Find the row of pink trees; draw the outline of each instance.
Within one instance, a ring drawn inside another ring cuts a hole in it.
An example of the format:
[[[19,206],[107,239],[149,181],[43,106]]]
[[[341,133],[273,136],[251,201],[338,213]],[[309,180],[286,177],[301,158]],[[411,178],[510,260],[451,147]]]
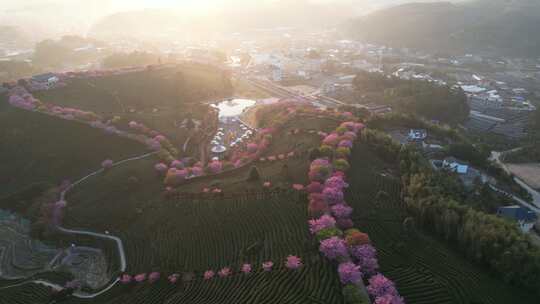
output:
[[[224,267],[217,271],[210,269],[205,271],[200,277],[205,281],[211,280],[216,277],[223,278],[229,277],[235,275],[249,275],[255,271],[253,264],[246,263],[241,265],[237,271],[236,271],[229,267]],[[160,280],[162,276],[160,272],[152,272],[148,273],[141,273],[134,275],[124,274],[119,277],[119,281],[123,284],[138,283],[142,283],[147,282],[152,284]],[[282,264],[287,270],[296,270],[305,267],[300,257],[293,255],[289,255]],[[260,270],[264,272],[270,272],[276,269],[273,261],[265,261],[260,266]],[[180,273],[174,273],[167,276],[167,280],[172,284],[176,284],[180,277]]]
[[[313,162],[311,166],[310,176],[316,176],[316,180],[306,187],[300,184],[295,184],[291,187],[298,191],[306,190],[314,195],[319,193],[320,202],[324,204],[324,197],[336,203],[343,203],[343,193],[333,189],[342,189],[347,186],[343,179],[344,174],[337,172],[332,175],[332,164],[327,160],[321,159]],[[295,156],[295,152],[262,158],[260,156],[268,147],[274,133],[278,130],[279,126],[259,131],[259,144],[251,143],[246,146],[246,151],[237,152],[231,159],[235,167],[250,160],[271,161],[284,159]],[[190,175],[195,168],[199,168],[198,173],[202,174],[205,170],[200,163],[188,168],[182,161],[174,160],[169,164],[162,162],[155,165],[156,172],[165,177],[165,181],[167,185],[177,186]],[[244,275],[252,273],[255,269],[253,265],[247,263],[242,265],[236,272],[230,267],[225,267],[219,270],[208,269],[200,276],[204,280],[210,280],[216,277],[225,278],[235,274]],[[124,284],[149,282],[154,283],[162,277],[158,271],[133,275],[125,274],[121,275],[119,279]],[[324,246],[328,256],[344,256],[348,251],[346,244],[337,239],[331,239],[326,241]],[[359,266],[344,264],[341,268],[343,282],[356,282],[361,275],[358,270]],[[318,227],[312,227],[312,232],[316,232],[333,226],[337,223],[331,215],[324,215],[315,221]],[[305,266],[299,256],[289,255],[283,264],[286,269],[295,270]],[[212,161],[206,166],[206,171],[211,174],[222,172],[228,163],[220,161]],[[342,217],[349,217],[353,210],[342,204],[336,204],[333,209],[335,213]],[[275,269],[274,261],[266,261],[259,266],[263,272],[269,272]],[[167,276],[167,280],[172,284],[176,283],[182,275],[174,273]],[[294,107],[289,108],[287,114],[294,114]],[[131,123],[130,128],[141,128],[135,123]],[[266,181],[263,185],[268,188],[272,185]],[[211,192],[210,188],[206,188],[203,192]],[[328,179],[331,175],[335,177]],[[323,210],[330,210],[328,207]]]
[[[272,141],[273,137],[288,119],[292,119],[295,111],[287,111],[282,115],[278,113],[282,119],[274,119],[273,126],[261,129],[253,141],[247,144],[244,149],[235,149],[228,160],[214,160],[205,165],[199,162],[192,166],[188,166],[177,160],[169,161],[163,160],[159,163],[155,165],[155,170],[164,180],[166,186],[172,188],[179,186],[187,179],[208,174],[217,174],[247,165],[256,160],[263,162],[270,161],[285,160],[296,156],[296,152],[294,151],[273,156],[261,157],[268,149]],[[149,130],[142,125],[135,122],[130,122],[129,126],[146,134]],[[153,138],[161,142],[159,138],[155,137]],[[297,130],[294,134],[297,134],[301,131]],[[285,101],[278,104],[287,104]]]
[[[368,284],[367,291],[376,304],[403,304],[404,300],[400,297],[394,284],[380,273],[375,249],[372,245],[368,235],[358,230],[353,228],[354,224],[351,218],[353,210],[344,200],[344,190],[349,186],[345,179],[345,172],[350,168],[347,158],[360,131],[366,127],[362,123],[352,122],[343,122],[335,131],[329,134],[321,132],[322,144],[319,150],[322,157],[312,161],[308,175],[310,183],[306,188],[309,194],[309,205],[308,210],[313,218],[308,222],[310,231],[319,242],[319,250],[322,255],[338,264],[338,272],[340,280],[344,287],[344,294],[348,303],[365,303],[369,300],[364,283],[364,278]]]
[[[67,120],[77,121],[88,125],[94,128],[99,129],[108,134],[119,136],[135,140],[145,145],[152,150],[157,151],[161,150],[166,151],[168,155],[173,154],[175,156],[176,152],[169,140],[164,136],[155,131],[135,122],[130,122],[129,125],[137,133],[132,133],[120,129],[115,125],[114,120],[103,122],[103,119],[96,114],[90,111],[85,111],[73,108],[60,106],[49,103],[44,103],[37,99],[22,86],[14,86],[9,93],[8,103],[13,106],[25,110],[34,111]]]
[[[304,104],[299,105],[289,101],[285,100],[276,104],[264,108],[260,113],[271,116],[272,126],[260,129],[254,141],[247,144],[244,149],[236,149],[228,160],[211,161],[207,164],[196,163],[194,166],[188,166],[177,160],[164,159],[159,163],[155,165],[155,169],[161,177],[164,177],[164,182],[167,187],[167,191],[171,191],[174,187],[178,187],[187,179],[208,174],[218,174],[222,172],[245,166],[256,160],[263,162],[267,161],[271,162],[279,160],[285,160],[296,155],[296,151],[265,157],[261,157],[271,144],[273,137],[283,126],[286,122],[294,117],[298,114],[334,115],[336,118],[351,117],[351,113],[327,112],[309,107]],[[150,129],[139,123],[133,121],[129,123],[130,128],[137,130],[142,133],[154,136],[153,139],[162,145],[167,142],[165,138],[153,133]],[[296,135],[302,132],[298,129],[291,131],[291,135]],[[346,167],[348,165],[343,163],[341,167]],[[346,144],[338,142],[336,144]],[[353,127],[357,128],[358,124]],[[336,166],[340,167],[337,163]]]

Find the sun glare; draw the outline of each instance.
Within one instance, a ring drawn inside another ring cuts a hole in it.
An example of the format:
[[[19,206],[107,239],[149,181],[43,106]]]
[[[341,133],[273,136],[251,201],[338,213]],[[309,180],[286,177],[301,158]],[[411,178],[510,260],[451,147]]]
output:
[[[126,9],[127,8],[170,8],[186,10],[199,11],[204,11],[214,9],[221,3],[224,1],[216,0],[123,0],[120,8]]]

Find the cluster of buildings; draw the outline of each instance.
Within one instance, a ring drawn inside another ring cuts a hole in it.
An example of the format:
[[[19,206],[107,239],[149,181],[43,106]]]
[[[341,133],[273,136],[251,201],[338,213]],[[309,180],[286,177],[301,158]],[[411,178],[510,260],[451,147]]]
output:
[[[404,145],[415,145],[422,149],[426,157],[430,158],[430,163],[433,169],[437,171],[442,171],[455,174],[467,189],[472,190],[478,183],[490,185],[492,189],[505,195],[511,195],[495,187],[496,180],[469,163],[451,156],[440,157],[445,154],[443,145],[435,140],[429,138],[427,130],[423,129],[410,129],[407,133],[401,130],[397,130],[389,132],[392,137]],[[533,228],[538,220],[536,213],[525,207],[517,205],[511,206],[503,206],[498,208],[497,215],[516,223],[520,230],[527,234]],[[437,152],[443,152],[442,154]]]
[[[425,65],[421,64],[408,63],[404,63],[399,65],[398,69],[392,73],[392,75],[401,79],[410,80],[414,80],[425,81],[436,84],[442,86],[447,85],[447,82],[443,80],[434,77],[428,73],[424,72],[420,72],[416,71],[415,67],[422,67]]]
[[[432,167],[436,170],[445,170],[457,174],[458,178],[462,181],[466,188],[471,189],[473,188],[476,181],[480,181],[482,183],[490,182],[491,178],[476,168],[475,168],[468,163],[451,156],[450,156],[440,160],[431,160]]]
[[[511,88],[507,83],[499,81],[492,81],[477,75],[473,75],[474,82],[467,84],[460,84],[463,91],[467,94],[471,110],[469,118],[464,124],[465,129],[475,132],[489,132],[504,136],[513,139],[518,139],[526,136],[526,127],[531,114],[536,108],[529,100],[530,93],[525,88]]]
[[[486,107],[497,108],[508,108],[518,110],[534,110],[535,108],[528,99],[529,93],[527,89],[517,87],[513,88],[505,82],[501,81],[491,80],[475,74],[473,74],[469,83],[458,82],[458,84],[465,93],[479,101],[482,101]]]

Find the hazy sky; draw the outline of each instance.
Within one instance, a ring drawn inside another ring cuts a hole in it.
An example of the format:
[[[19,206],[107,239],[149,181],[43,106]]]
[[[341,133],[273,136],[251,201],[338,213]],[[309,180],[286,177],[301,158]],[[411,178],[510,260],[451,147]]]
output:
[[[0,25],[14,25],[24,29],[34,36],[53,35],[64,33],[84,33],[98,20],[107,15],[121,11],[136,10],[147,8],[169,8],[187,13],[210,13],[221,9],[254,8],[260,8],[269,3],[278,2],[285,10],[288,4],[299,4],[303,2],[316,3],[346,3],[348,13],[366,12],[381,6],[403,2],[436,1],[440,0],[0,0]]]
[[[70,7],[78,5],[82,5],[86,7],[92,6],[98,8],[106,10],[121,10],[147,8],[165,8],[169,7],[189,9],[201,9],[218,8],[223,6],[240,5],[259,5],[263,3],[275,2],[280,0],[0,0],[0,9],[18,9],[28,9],[45,8],[48,6],[58,6],[59,4]],[[314,3],[345,2],[352,2],[351,0],[305,0]],[[396,0],[357,0],[353,2],[359,3],[394,1]],[[297,2],[300,0],[281,0],[281,2]]]
[[[47,25],[51,27],[64,27],[72,29],[83,28],[94,22],[99,18],[115,12],[148,8],[171,8],[188,12],[205,13],[224,8],[251,6],[262,6],[267,3],[276,2],[276,0],[0,0],[0,24],[17,25],[32,22],[42,28]],[[281,0],[282,4],[297,3],[301,1],[320,3],[337,2],[352,2],[356,4],[376,1],[396,1],[394,0]]]

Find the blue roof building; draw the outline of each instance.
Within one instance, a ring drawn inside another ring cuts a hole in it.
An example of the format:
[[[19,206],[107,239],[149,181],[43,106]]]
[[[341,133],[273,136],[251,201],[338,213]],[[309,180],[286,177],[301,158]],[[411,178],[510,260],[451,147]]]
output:
[[[50,79],[55,77],[57,76],[53,73],[43,73],[45,74],[41,74],[32,76],[32,80],[38,82],[48,82],[49,80]]]
[[[524,232],[528,232],[534,225],[538,218],[536,213],[527,208],[515,205],[513,206],[499,207],[497,211],[497,215],[501,217],[509,219],[517,222],[520,228]]]

